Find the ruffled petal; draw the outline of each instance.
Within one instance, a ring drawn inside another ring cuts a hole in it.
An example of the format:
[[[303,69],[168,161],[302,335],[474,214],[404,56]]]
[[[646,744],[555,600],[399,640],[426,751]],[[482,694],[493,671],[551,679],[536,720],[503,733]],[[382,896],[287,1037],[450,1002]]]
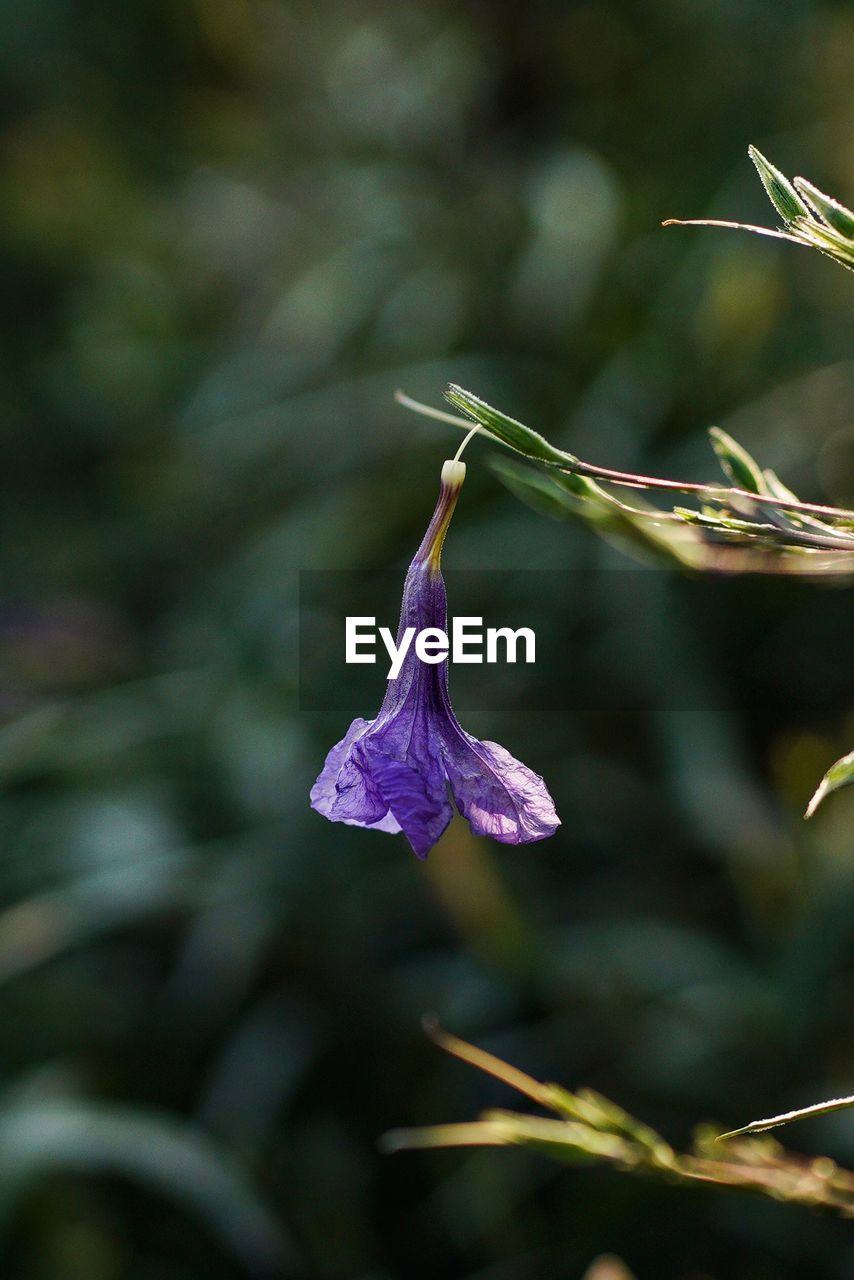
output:
[[[367,739],[358,745],[372,780],[382,794],[383,800],[419,858],[424,859],[443,833],[453,815],[447,792],[447,784],[439,755],[419,751],[418,758],[399,759],[386,753],[378,741]]]
[[[389,806],[369,774],[354,755],[354,747],[372,727],[375,722],[356,717],[350,726],[345,737],[329,751],[322,770],[311,790],[310,797],[312,807],[330,820],[366,827],[394,834],[400,831],[400,826],[389,811]]]
[[[535,841],[551,836],[560,824],[552,799],[542,778],[516,759],[499,744],[478,740],[467,734],[454,723],[455,732],[447,737],[445,751],[445,766],[455,803],[475,834],[484,835],[503,843],[517,844]]]

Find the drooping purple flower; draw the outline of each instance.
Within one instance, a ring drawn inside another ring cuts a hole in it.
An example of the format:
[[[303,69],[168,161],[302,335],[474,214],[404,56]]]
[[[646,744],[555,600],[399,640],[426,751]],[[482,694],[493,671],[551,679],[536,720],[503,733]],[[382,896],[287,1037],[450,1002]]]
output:
[[[342,740],[333,747],[311,792],[311,806],[329,819],[392,833],[403,832],[417,856],[424,859],[447,827],[452,815],[448,791],[474,832],[511,845],[535,841],[551,835],[560,823],[544,780],[495,743],[475,739],[461,728],[452,710],[448,692],[447,661],[429,665],[420,660],[411,644],[396,679],[390,679],[380,711],[374,720],[355,719]],[[405,629],[447,628],[447,601],[440,563],[442,546],[465,475],[464,462],[445,462],[439,499],[428,529],[406,576],[397,641],[399,648]]]

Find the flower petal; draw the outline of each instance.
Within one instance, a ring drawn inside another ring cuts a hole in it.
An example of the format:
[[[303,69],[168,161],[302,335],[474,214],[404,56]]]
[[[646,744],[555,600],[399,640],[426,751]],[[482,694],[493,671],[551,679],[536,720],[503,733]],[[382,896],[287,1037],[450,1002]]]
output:
[[[499,744],[478,740],[467,734],[454,723],[455,732],[446,739],[445,766],[455,802],[475,833],[488,836],[500,842],[515,844],[535,841],[551,836],[560,824],[552,799],[542,778],[516,759]]]
[[[443,833],[452,816],[444,772],[437,752],[423,751],[415,759],[411,754],[405,759],[399,759],[386,753],[375,739],[360,743],[359,749],[363,755],[372,780],[382,794],[384,801],[418,857],[424,859]]]
[[[354,756],[354,747],[371,728],[374,722],[357,717],[351,724],[344,738],[329,751],[323,768],[310,792],[311,806],[328,819],[393,833],[399,832],[400,826],[391,814],[382,794]]]

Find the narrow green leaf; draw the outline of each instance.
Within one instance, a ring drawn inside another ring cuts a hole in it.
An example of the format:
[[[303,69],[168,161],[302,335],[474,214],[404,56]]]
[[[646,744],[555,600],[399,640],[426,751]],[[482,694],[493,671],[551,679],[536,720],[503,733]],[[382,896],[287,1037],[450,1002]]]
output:
[[[386,1154],[393,1154],[407,1150],[456,1147],[461,1146],[478,1146],[509,1145],[510,1141],[502,1130],[489,1121],[481,1120],[472,1122],[395,1129],[382,1134],[378,1141],[379,1150]]]
[[[854,1095],[830,1100],[767,1118],[754,1121],[742,1127],[717,1136],[719,1142],[738,1136],[766,1131],[802,1119],[825,1114],[854,1106]]]
[[[487,1073],[543,1106],[549,1106],[548,1087],[494,1055],[444,1030],[433,1015],[428,1015],[422,1021],[423,1030],[436,1045],[457,1058]]]
[[[801,243],[817,249],[850,269],[854,269],[854,241],[843,235],[836,230],[813,218],[798,218],[788,224],[793,236]]]
[[[773,1139],[755,1139],[727,1152],[723,1157],[712,1148],[716,1140],[764,1130],[794,1120],[854,1105],[854,1097],[837,1099],[756,1122],[718,1137],[708,1125],[696,1132],[693,1148],[685,1153],[672,1149],[664,1138],[608,1099],[588,1088],[572,1093],[555,1084],[542,1084],[493,1056],[430,1025],[430,1034],[447,1051],[510,1085],[558,1115],[558,1120],[502,1110],[484,1112],[476,1122],[391,1131],[380,1140],[381,1149],[390,1152],[421,1148],[519,1145],[569,1164],[603,1163],[625,1172],[636,1172],[686,1184],[702,1183],[758,1192],[777,1201],[830,1209],[848,1218],[854,1216],[854,1176],[830,1160],[814,1161],[807,1170],[802,1158],[789,1156]]]
[[[763,475],[765,487],[764,491],[773,497],[790,502],[796,502],[800,501],[796,494],[783,482],[772,468],[764,468]],[[780,513],[793,528],[800,528],[806,524],[824,531],[834,527],[815,518],[789,510],[780,509]]]
[[[797,178],[792,183],[755,148],[750,146],[749,153],[772,203],[783,219],[785,230],[714,219],[691,220],[667,219],[662,225],[708,226],[744,230],[767,237],[789,240],[802,246],[814,248],[850,270],[854,270],[854,214],[839,202],[825,195],[803,179]]]
[[[445,397],[449,402],[486,428],[491,434],[512,449],[528,457],[547,462],[563,465],[575,463],[577,458],[552,446],[542,435],[502,413],[471,393],[452,383],[445,392]]]
[[[854,530],[854,519],[846,520],[834,517],[833,521],[819,519],[808,512],[780,509],[779,513],[794,528],[808,527],[823,533],[836,533]],[[766,487],[764,491],[773,497],[796,503],[801,500],[777,475],[772,469],[766,468],[763,473]]]
[[[720,428],[711,427],[709,433],[715,453],[726,476],[734,486],[754,493],[761,494],[766,492],[764,477],[761,469],[746,449],[733,439],[730,435]]]
[[[598,1131],[585,1124],[570,1121],[521,1115],[500,1110],[485,1113],[483,1120],[497,1126],[507,1142],[523,1146],[569,1164],[585,1164],[608,1160],[625,1164],[640,1163],[631,1148],[619,1135]]]
[[[531,509],[547,517],[565,520],[571,514],[581,515],[581,499],[571,495],[556,484],[549,473],[535,470],[504,456],[494,456],[489,461],[489,466],[515,497],[526,503]]]
[[[810,801],[805,813],[805,818],[811,818],[827,795],[844,786],[854,782],[854,750],[834,763],[825,774]]]
[[[810,210],[788,179],[753,146],[749,146],[748,153],[756,168],[768,196],[777,211],[787,224],[799,217],[810,217]]]
[[[850,240],[854,241],[854,213],[832,197],[825,194],[804,178],[796,177],[793,184],[798,191],[827,225],[834,229]]]

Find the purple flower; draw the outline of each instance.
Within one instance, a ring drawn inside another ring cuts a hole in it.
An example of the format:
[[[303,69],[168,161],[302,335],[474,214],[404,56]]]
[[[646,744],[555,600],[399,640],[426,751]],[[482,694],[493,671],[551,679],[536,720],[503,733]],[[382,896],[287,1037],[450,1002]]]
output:
[[[333,747],[311,792],[311,806],[328,819],[392,833],[403,832],[418,858],[424,858],[443,833],[453,815],[448,790],[474,832],[513,845],[549,837],[560,823],[544,781],[498,744],[477,740],[462,729],[452,710],[448,692],[447,661],[428,665],[418,658],[411,644],[397,678],[390,681],[380,710],[375,720],[355,719],[343,739]],[[440,569],[441,550],[465,474],[465,464],[456,460],[443,465],[441,492],[430,524],[406,576],[397,641],[399,647],[406,627],[447,629],[446,591]]]

